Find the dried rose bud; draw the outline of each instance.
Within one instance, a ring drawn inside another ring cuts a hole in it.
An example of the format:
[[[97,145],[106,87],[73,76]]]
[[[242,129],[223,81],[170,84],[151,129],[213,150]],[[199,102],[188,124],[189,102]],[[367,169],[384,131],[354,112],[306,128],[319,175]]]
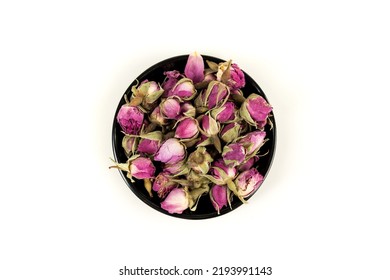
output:
[[[243,88],[245,85],[245,77],[243,71],[239,68],[237,64],[233,63],[234,64],[231,64],[230,74],[231,76],[228,82],[229,87],[234,91],[238,89]]]
[[[152,112],[149,117],[150,121],[153,123],[157,124],[161,126],[166,125],[168,123],[167,120],[162,114],[159,106],[157,106]]]
[[[135,153],[137,147],[138,141],[137,137],[131,135],[127,135],[127,134],[123,137],[122,142],[122,146],[127,156],[129,157],[133,154]]]
[[[127,104],[123,104],[125,105],[122,105],[118,112],[117,116],[117,120],[122,129],[125,134],[134,135],[138,135],[141,129],[144,119],[144,115],[140,110],[138,107],[130,106]]]
[[[188,102],[184,102],[186,103],[181,104],[181,113],[183,116],[190,117],[195,117],[196,115],[196,110],[194,106],[190,103]]]
[[[201,131],[205,136],[210,137],[214,136],[218,134],[220,130],[220,126],[218,122],[212,117],[211,116],[206,114],[206,115],[203,116],[201,120]]]
[[[153,178],[155,173],[156,169],[152,162],[149,158],[139,157],[130,162],[129,168],[131,176],[135,178],[140,179]]]
[[[151,155],[153,155],[158,151],[161,144],[162,139],[162,135],[161,131],[154,131],[149,133],[143,134],[140,136],[141,138],[138,145],[137,150],[139,153],[143,153]]]
[[[228,205],[228,199],[229,201],[228,194],[228,188],[225,186],[218,185],[214,185],[211,189],[209,193],[212,204],[216,211],[220,214],[220,211],[223,207]]]
[[[144,80],[138,87],[136,85],[132,87],[132,98],[130,102],[131,107],[132,106],[137,106],[141,104],[145,108],[149,109],[149,105],[153,104],[158,99],[160,98],[164,91],[161,87],[160,85],[153,81]]]
[[[220,135],[221,139],[227,143],[229,143],[236,140],[239,137],[241,129],[241,125],[239,123],[235,122],[234,123],[230,123],[224,126],[225,127],[221,130]]]
[[[253,93],[254,94],[249,95],[245,102],[241,104],[240,113],[241,117],[252,126],[256,126],[258,128],[262,128],[266,125],[268,116],[272,110],[272,108],[265,99],[261,96]]]
[[[183,118],[178,121],[176,125],[177,125],[175,132],[175,136],[174,137],[182,139],[189,139],[193,138],[197,136],[199,132],[198,125],[198,123],[196,119],[189,117],[185,118]]]
[[[245,77],[243,71],[239,68],[237,64],[233,63],[232,65],[231,61],[227,61],[229,62],[220,63],[218,67],[217,78],[220,82],[221,81],[229,86],[229,87],[233,92],[245,86]]]
[[[229,101],[230,102],[226,102],[225,104],[218,108],[213,109],[211,112],[211,116],[218,121],[218,122],[223,123],[234,120],[235,116],[235,113],[236,109],[234,103]]]
[[[160,147],[154,158],[155,161],[160,161],[164,163],[170,164],[174,164],[179,162],[185,158],[186,154],[186,149],[185,147],[178,139],[174,138],[170,138],[163,142]]]
[[[203,90],[198,96],[195,100],[195,104],[197,108],[197,110],[201,113],[206,112],[206,111],[220,106],[227,101],[228,98],[230,93],[229,88],[224,84],[218,81],[211,81],[208,85],[206,90]]]
[[[245,150],[243,146],[239,143],[231,143],[233,144],[225,145],[222,153],[222,157],[226,165],[235,167],[236,166],[242,164],[245,159]]]
[[[187,61],[184,72],[187,78],[191,79],[194,83],[198,83],[204,80],[204,62],[202,56],[200,55],[196,52],[195,52],[191,54],[190,54]]]
[[[175,213],[180,214],[189,207],[189,201],[187,192],[182,188],[173,188],[167,196],[163,202],[161,202],[161,208],[167,211],[171,214]]]
[[[182,100],[190,100],[194,98],[197,92],[193,83],[193,81],[187,78],[182,78],[177,82],[168,95],[169,96],[174,96],[179,98]]]
[[[201,117],[201,128],[199,128],[200,132],[205,136],[209,138],[209,140],[207,141],[202,141],[202,144],[198,143],[197,144],[198,146],[202,146],[210,144],[213,144],[217,151],[221,153],[222,151],[222,147],[218,134],[220,130],[220,124],[213,118],[209,115],[206,114]]]
[[[251,169],[254,165],[259,159],[261,157],[257,156],[253,156],[251,157],[238,166],[237,167],[238,171],[241,172]]]
[[[239,143],[245,148],[245,152],[247,157],[251,157],[257,153],[263,145],[265,141],[266,132],[264,131],[253,131],[236,140]]]
[[[149,158],[142,157],[139,155],[134,155],[128,159],[126,163],[120,163],[110,167],[111,168],[116,168],[127,172],[127,177],[131,179],[134,182],[133,177],[137,179],[144,179],[153,178],[155,173],[156,169],[152,162]]]
[[[213,160],[213,159],[207,151],[205,147],[198,147],[195,151],[190,154],[188,158],[187,163],[190,168],[198,173],[205,174],[207,174],[210,168],[210,164]]]
[[[229,95],[229,91],[228,87],[224,84],[217,81],[214,81],[210,82],[208,87],[205,93],[205,105],[210,109],[214,108],[222,103],[227,99]]]
[[[170,174],[175,177],[178,176],[184,175],[189,173],[190,170],[188,166],[187,165],[185,160],[182,160],[176,163],[170,164],[169,163],[164,165],[163,170],[163,172],[166,172]]]
[[[133,178],[139,179],[143,179],[144,183],[144,187],[148,193],[150,197],[153,197],[151,181],[150,179],[155,177],[154,176],[156,169],[151,160],[148,158],[143,157],[139,155],[133,155],[128,159],[126,163],[116,163],[115,166],[110,166],[110,168],[116,168],[123,171],[127,172],[126,176],[132,181],[130,182],[135,182]]]
[[[172,89],[176,84],[180,76],[180,72],[176,70],[171,70],[173,71],[168,71],[164,72],[164,74],[166,77],[162,85],[162,87],[164,90],[163,96],[165,97],[169,96],[170,93]]]
[[[168,172],[160,172],[156,177],[153,183],[153,185],[152,189],[157,192],[158,196],[160,199],[165,197],[172,189],[178,186],[178,184],[177,183],[172,181],[172,177],[170,176]]]
[[[237,191],[239,195],[243,198],[245,198],[249,196],[255,192],[260,186],[262,183],[264,179],[264,177],[259,173],[257,169],[253,168],[250,169],[241,173],[235,180],[235,184],[237,187]]]
[[[168,119],[177,119],[181,112],[180,105],[179,101],[175,98],[171,97],[166,98],[168,99],[163,100],[160,104],[160,110],[163,116]]]
[[[246,203],[246,202],[243,198],[243,197],[238,191],[238,189],[234,181],[233,181],[237,174],[237,172],[235,168],[230,166],[228,166],[224,163],[223,159],[220,159],[215,162],[214,163],[211,169],[211,175],[202,175],[211,181],[213,183],[217,185],[226,185],[230,191],[231,191],[243,202],[241,203]]]
[[[210,179],[213,183],[221,185],[225,185],[229,181],[233,180],[235,177],[237,173],[235,168],[231,166],[226,165],[223,160],[224,159],[220,159],[216,161],[212,164],[211,171],[210,170],[211,175],[205,175],[206,178]]]

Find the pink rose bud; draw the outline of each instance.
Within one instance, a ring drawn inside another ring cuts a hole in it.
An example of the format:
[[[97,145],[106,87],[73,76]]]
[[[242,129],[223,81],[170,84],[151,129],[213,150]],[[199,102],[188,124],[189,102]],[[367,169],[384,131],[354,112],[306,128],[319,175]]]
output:
[[[199,132],[197,120],[193,118],[187,117],[189,118],[184,118],[178,121],[175,133],[175,137],[177,138],[184,139],[188,139],[193,138],[197,136]]]
[[[211,109],[217,107],[227,99],[229,95],[229,91],[228,87],[224,84],[220,82],[216,81],[211,81],[213,82],[210,82],[206,91],[204,94],[204,105],[208,107],[208,109]]]
[[[233,166],[234,167],[241,164],[245,159],[245,150],[243,146],[239,143],[231,143],[233,144],[226,145],[224,146],[222,154],[223,159],[225,164],[229,166]]]
[[[228,204],[228,190],[226,186],[216,185],[214,185],[209,192],[211,201],[213,206],[218,213],[219,214],[221,209]]]
[[[237,64],[233,63],[232,65],[231,61],[227,61],[229,62],[220,63],[218,67],[217,78],[220,81],[228,85],[230,89],[234,92],[241,88],[245,86],[245,77],[243,71],[239,68]]]
[[[235,168],[227,165],[224,163],[223,159],[220,159],[215,162],[214,163],[211,168],[211,177],[213,177],[213,179],[207,176],[207,178],[209,178],[216,184],[225,185],[229,180],[233,180],[235,177],[237,173]]]
[[[242,104],[240,110],[240,114],[243,119],[251,125],[259,128],[263,128],[267,122],[267,118],[272,110],[272,108],[262,96],[252,93],[254,94],[249,95],[247,99]]]
[[[163,142],[158,151],[154,157],[155,162],[156,161],[160,161],[164,163],[170,164],[174,164],[179,162],[184,159],[184,158],[186,154],[186,149],[185,147],[178,139],[174,138],[170,138]]]
[[[152,155],[156,153],[158,150],[160,145],[160,141],[147,139],[141,139],[138,145],[137,151],[141,153]]]
[[[129,167],[129,172],[131,176],[138,179],[142,179],[153,178],[155,173],[156,169],[152,162],[149,158],[139,157],[130,162]]]
[[[238,191],[239,196],[245,198],[251,195],[259,188],[262,183],[264,179],[264,177],[259,173],[257,169],[253,168],[250,169],[241,173],[234,181],[237,188],[237,193]]]
[[[163,90],[164,88],[164,92],[163,96],[165,97],[169,96],[170,93],[173,87],[175,86],[179,79],[178,79],[180,76],[180,72],[176,70],[172,70],[174,71],[168,71],[164,72],[164,74],[166,77],[162,85]]]
[[[220,135],[221,139],[227,143],[228,143],[232,142],[236,140],[240,134],[241,129],[241,125],[239,123],[235,122],[234,123],[230,123],[224,126],[220,133]]]
[[[186,192],[183,188],[174,188],[176,189],[171,190],[163,202],[161,202],[161,208],[167,211],[171,214],[180,214],[189,207],[189,201],[188,196]]]
[[[125,104],[120,108],[118,113],[117,116],[117,120],[118,122],[125,134],[136,135],[138,135],[141,129],[144,119],[144,114],[136,107]]]
[[[184,72],[187,78],[191,79],[194,83],[198,83],[204,80],[204,62],[202,56],[200,55],[196,52],[192,53],[194,54],[189,55],[185,68]]]
[[[226,102],[225,104],[218,108],[213,109],[211,112],[211,114],[218,122],[223,123],[233,120],[235,117],[235,107],[234,103],[229,101],[230,102]]]
[[[257,154],[257,153],[263,145],[265,141],[266,132],[264,131],[253,131],[240,138],[238,141],[245,149],[246,156],[249,157],[253,156],[253,155]]]
[[[158,150],[160,146],[163,136],[161,131],[154,131],[149,133],[141,134],[140,136],[141,140],[139,142],[137,150],[140,153],[142,153],[150,155],[154,155]]]
[[[241,172],[251,169],[254,165],[259,159],[261,157],[257,156],[254,156],[245,161],[237,167],[238,171]]]
[[[137,88],[137,85],[133,86],[131,90],[133,94],[130,103],[131,106],[137,106],[141,104],[145,108],[150,109],[150,105],[152,104],[160,98],[164,91],[159,84],[153,81],[144,80]]]
[[[187,78],[183,78],[177,82],[168,95],[169,96],[174,96],[179,98],[183,100],[190,100],[195,97],[195,96],[197,92],[193,83],[193,81]]]
[[[181,114],[184,116],[191,117],[195,117],[196,115],[196,110],[194,106],[190,103],[188,102],[181,104]]]
[[[160,172],[156,177],[153,183],[153,185],[152,189],[156,192],[157,192],[159,198],[161,199],[165,197],[171,190],[175,188],[178,184],[174,182],[171,181],[172,177],[166,172]]]
[[[233,63],[232,65],[231,63],[230,75],[230,79],[228,84],[230,88],[234,91],[239,89],[245,86],[245,77],[243,71],[239,68],[237,64]]]
[[[179,101],[175,98],[172,98],[170,97],[161,102],[160,107],[161,112],[164,117],[168,119],[177,119],[181,112],[180,105]]]
[[[175,176],[185,175],[185,174],[189,173],[189,169],[184,159],[180,161],[175,163],[169,164],[169,163],[164,165],[163,172],[165,172]]]
[[[162,114],[159,106],[157,106],[152,112],[149,117],[151,122],[157,124],[161,126],[167,124],[167,120]]]
[[[203,131],[202,132],[205,136],[210,137],[211,137],[218,134],[220,130],[220,126],[218,122],[213,118],[209,115],[204,115],[201,120],[201,127]]]

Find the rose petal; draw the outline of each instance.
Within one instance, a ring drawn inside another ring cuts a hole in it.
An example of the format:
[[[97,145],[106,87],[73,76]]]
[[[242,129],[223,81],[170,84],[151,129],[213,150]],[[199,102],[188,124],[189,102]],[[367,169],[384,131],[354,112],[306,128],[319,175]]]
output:
[[[189,204],[188,198],[184,190],[180,188],[174,188],[168,195],[162,203],[161,201],[161,208],[167,211],[171,214],[178,213],[176,214],[181,214],[184,210],[188,208]]]

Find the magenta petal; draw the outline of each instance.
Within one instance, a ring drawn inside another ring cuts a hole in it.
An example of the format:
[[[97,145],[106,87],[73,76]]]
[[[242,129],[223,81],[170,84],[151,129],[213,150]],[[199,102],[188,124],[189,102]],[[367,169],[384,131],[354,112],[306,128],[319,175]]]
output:
[[[254,121],[259,122],[264,122],[267,118],[269,114],[272,110],[272,108],[263,97],[259,96],[254,98],[248,99],[247,109],[251,116]]]
[[[218,88],[222,85],[218,84],[215,84],[212,89],[208,98],[208,108],[211,109],[213,108],[227,96],[227,91],[228,90],[224,89],[220,92],[220,88]]]
[[[192,118],[186,118],[179,122],[176,129],[175,136],[177,138],[188,139],[193,137],[199,132],[196,120]]]
[[[147,139],[141,139],[138,145],[137,150],[138,152],[147,154],[152,155],[156,153],[158,151],[159,147],[159,141]]]
[[[130,165],[130,172],[131,176],[140,179],[152,178],[153,177],[156,170],[156,169],[152,162],[149,158],[139,157],[138,158],[132,161]]]
[[[166,100],[161,103],[161,112],[166,118],[171,119],[176,119],[179,115],[181,110],[179,101],[177,99],[173,98],[167,98]]]
[[[224,161],[226,164],[235,166],[241,164],[245,159],[245,150],[243,146],[241,144],[237,143],[233,143],[224,147],[223,156]]]
[[[237,90],[245,86],[245,77],[243,71],[239,68],[237,64],[233,63],[231,66],[229,84],[230,88],[234,91],[235,90]]]
[[[253,168],[243,172],[236,178],[235,182],[238,189],[239,194],[244,198],[249,196],[255,192],[260,186],[262,183],[264,179],[264,177],[259,173],[257,169]]]
[[[221,179],[223,180],[227,178],[222,178],[221,174],[220,173],[217,168],[218,168],[225,172],[228,178],[233,179],[236,175],[237,173],[235,168],[231,166],[226,165],[223,160],[222,158],[214,162],[213,165],[211,169],[211,174],[217,179]]]
[[[169,173],[165,172],[160,172],[156,177],[153,183],[152,189],[156,192],[157,192],[159,198],[163,198],[178,184],[171,183],[170,180]]]
[[[195,89],[194,85],[190,82],[182,82],[184,83],[180,83],[172,89],[172,94],[171,92],[170,96],[176,96],[183,99],[189,98],[193,96],[195,91]]]
[[[138,108],[138,107],[129,106],[125,104],[126,105],[122,105],[122,106],[118,112],[117,116],[117,120],[120,125],[122,129],[126,134],[137,135],[140,131],[144,119],[144,115]]]
[[[185,156],[185,149],[183,145],[175,138],[171,138],[162,143],[162,144],[159,149],[154,158],[155,161],[159,161],[170,164],[174,164],[182,160]]]
[[[214,206],[215,210],[219,212],[222,208],[222,207],[227,206],[228,202],[227,197],[227,190],[226,186],[216,185],[214,185],[210,191],[211,192],[213,208]]]
[[[162,87],[164,90],[164,95],[165,97],[171,95],[169,94],[172,88],[174,87],[178,80],[179,75],[180,77],[180,72],[176,70],[172,70],[174,71],[168,71],[164,72],[164,75],[167,77],[165,81],[163,82]]]
[[[216,120],[222,123],[227,122],[225,121],[233,120],[234,118],[235,106],[233,102],[227,102],[220,108],[224,108],[223,109],[218,115],[216,118]]]
[[[264,131],[254,131],[247,134],[241,139],[240,138],[239,143],[243,145],[245,147],[246,151],[246,155],[250,155],[255,152],[259,150],[259,148],[263,145],[266,134],[266,132]]]
[[[204,62],[202,56],[195,52],[195,53],[189,55],[185,68],[184,72],[187,78],[191,79],[194,83],[198,83],[204,80]]]
[[[184,190],[180,188],[174,188],[168,195],[162,203],[161,201],[161,208],[167,211],[171,214],[178,213],[176,214],[181,214],[184,210],[188,208],[189,204],[187,196]]]
[[[254,165],[259,159],[259,156],[254,156],[250,158],[238,166],[238,170],[241,172],[251,169]]]

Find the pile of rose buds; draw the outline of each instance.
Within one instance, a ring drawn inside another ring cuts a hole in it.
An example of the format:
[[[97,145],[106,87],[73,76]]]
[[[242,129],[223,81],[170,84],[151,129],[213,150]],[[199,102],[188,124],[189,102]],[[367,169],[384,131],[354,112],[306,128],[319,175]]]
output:
[[[157,195],[161,202],[161,208],[172,214],[176,213],[180,214],[185,210],[196,211],[199,199],[209,199],[218,214],[223,207],[231,207],[231,203],[235,196],[243,202],[257,190],[262,183],[264,178],[255,167],[257,162],[262,155],[260,149],[267,140],[264,128],[268,123],[272,130],[272,124],[269,119],[272,108],[260,94],[242,92],[245,85],[245,75],[238,66],[230,61],[218,63],[206,60],[206,65],[201,55],[194,53],[189,56],[183,73],[178,70],[164,72],[165,78],[162,82],[145,80],[132,87],[132,96],[124,96],[126,103],[120,108],[116,117],[123,133],[122,145],[128,159],[126,163],[115,163],[113,167],[127,172],[127,176],[131,181],[142,180],[145,187],[151,197]]]

